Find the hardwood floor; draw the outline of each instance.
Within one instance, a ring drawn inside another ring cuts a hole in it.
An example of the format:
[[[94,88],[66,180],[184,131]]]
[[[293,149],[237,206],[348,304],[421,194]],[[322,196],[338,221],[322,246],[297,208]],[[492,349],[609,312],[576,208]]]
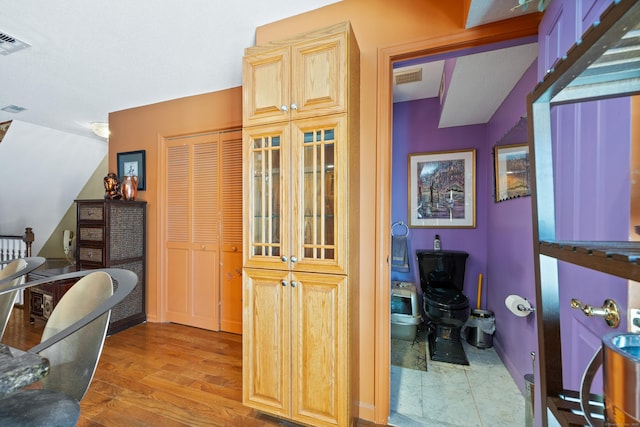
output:
[[[90,388],[81,402],[81,416],[77,426],[249,426],[290,426],[295,425],[260,413],[242,405],[242,350],[241,335],[208,331],[176,324],[144,323],[107,337],[96,373]],[[35,325],[30,325],[28,315],[23,308],[15,308],[2,342],[21,349],[28,349],[39,342],[44,324],[36,319]],[[371,423],[362,421],[357,426],[376,426]]]

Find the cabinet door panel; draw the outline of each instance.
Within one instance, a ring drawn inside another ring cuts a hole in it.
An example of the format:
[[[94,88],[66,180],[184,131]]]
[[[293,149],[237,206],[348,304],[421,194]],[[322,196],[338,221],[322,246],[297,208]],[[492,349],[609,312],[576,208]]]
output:
[[[306,273],[296,273],[292,279],[297,285],[292,289],[292,374],[293,418],[302,422],[311,423],[321,420],[328,424],[345,425],[343,417],[349,400],[344,393],[347,376],[347,333],[348,329],[346,312],[347,290],[347,278],[343,276]]]
[[[285,121],[289,119],[289,112],[290,96],[289,91],[290,69],[290,51],[289,46],[245,56],[243,60],[243,121],[245,126],[261,124],[271,122]]]
[[[293,252],[298,259],[293,268],[297,271],[320,271],[325,273],[346,274],[346,250],[348,237],[346,232],[347,204],[347,154],[346,115],[335,115],[317,119],[307,119],[294,122],[292,130],[296,167],[292,181],[296,187],[291,194],[298,195],[299,199],[294,205]]]
[[[281,257],[291,255],[290,240],[290,227],[284,226],[289,223],[290,212],[289,155],[289,124],[270,125],[246,130],[244,146],[244,158],[246,163],[245,180],[247,184],[245,188],[245,212],[248,213],[245,226],[245,241],[247,258],[244,266],[277,269],[287,268]]]
[[[244,297],[243,301],[245,317],[243,323],[243,403],[254,408],[281,415],[288,415],[290,408],[289,398],[290,346],[290,290],[287,272],[268,270],[244,269]]]
[[[296,104],[297,108],[291,110],[291,118],[295,119],[341,112],[345,111],[345,101],[347,66],[346,61],[346,35],[342,33],[333,35],[320,39],[294,45],[292,49],[292,97],[291,102]]]

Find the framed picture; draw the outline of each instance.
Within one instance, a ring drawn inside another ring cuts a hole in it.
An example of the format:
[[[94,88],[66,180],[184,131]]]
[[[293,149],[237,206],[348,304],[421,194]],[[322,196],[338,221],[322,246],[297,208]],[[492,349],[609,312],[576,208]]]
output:
[[[410,154],[408,163],[408,199],[409,227],[466,228],[474,228],[476,224],[475,201],[475,149],[464,150],[441,152]]]
[[[117,153],[118,177],[121,181],[124,176],[138,176],[138,190],[146,190],[145,169],[145,151],[143,150],[129,152]]]
[[[529,148],[527,144],[516,144],[512,145],[495,146],[494,150],[495,168],[495,201],[499,202],[519,197],[530,196],[531,192],[530,181]]]

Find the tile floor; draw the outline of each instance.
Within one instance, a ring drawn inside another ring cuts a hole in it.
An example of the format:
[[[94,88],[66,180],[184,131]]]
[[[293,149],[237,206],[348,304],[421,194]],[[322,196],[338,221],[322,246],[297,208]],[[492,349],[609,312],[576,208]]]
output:
[[[427,371],[421,371],[392,366],[390,382],[391,388],[389,425],[400,427],[511,427],[525,425],[525,400],[519,389],[493,348],[487,349],[479,349],[464,342],[464,346],[470,365],[466,366],[427,360]]]

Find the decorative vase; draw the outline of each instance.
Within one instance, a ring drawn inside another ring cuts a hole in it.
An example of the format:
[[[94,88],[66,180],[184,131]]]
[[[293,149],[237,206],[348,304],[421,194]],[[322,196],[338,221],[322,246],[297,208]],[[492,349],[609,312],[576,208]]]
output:
[[[124,176],[121,185],[121,189],[124,200],[135,200],[137,194],[138,180],[138,176]]]
[[[104,182],[105,192],[104,199],[122,199],[121,185],[116,174],[114,173],[108,173],[108,175],[104,177]]]

